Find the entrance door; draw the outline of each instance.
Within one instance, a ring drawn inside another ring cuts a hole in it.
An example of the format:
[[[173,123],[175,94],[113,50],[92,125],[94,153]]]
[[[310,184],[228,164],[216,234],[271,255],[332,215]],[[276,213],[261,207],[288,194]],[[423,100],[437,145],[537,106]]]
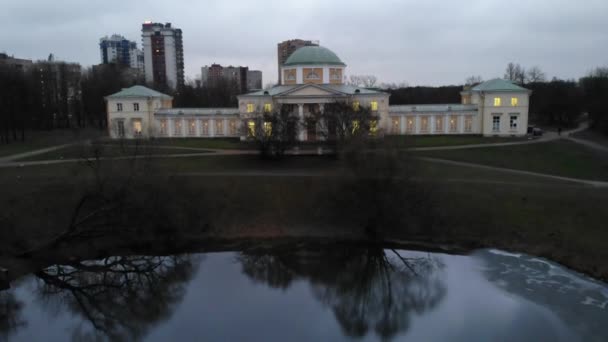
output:
[[[307,141],[315,141],[317,140],[316,123],[315,121],[308,121],[307,124]]]

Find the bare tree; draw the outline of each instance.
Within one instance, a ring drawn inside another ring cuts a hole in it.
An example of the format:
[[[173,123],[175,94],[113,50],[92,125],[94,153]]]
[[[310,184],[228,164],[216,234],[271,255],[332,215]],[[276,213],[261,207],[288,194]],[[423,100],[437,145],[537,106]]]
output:
[[[524,84],[526,80],[526,74],[525,69],[521,65],[510,62],[507,66],[504,77],[506,79],[514,82],[520,84]]]
[[[243,128],[249,140],[253,141],[257,144],[261,157],[266,158],[281,158],[287,149],[291,148],[297,141],[297,133],[300,122],[298,117],[293,113],[292,106],[286,105],[282,105],[273,111],[254,118],[249,119],[244,122]]]
[[[478,84],[483,82],[483,78],[482,77],[478,75],[476,77],[475,75],[467,78],[465,82],[465,85],[471,86],[472,85]]]
[[[535,66],[526,71],[526,82],[529,83],[545,82],[546,80],[546,76],[544,72],[537,66]]]
[[[376,86],[377,82],[377,77],[373,75],[350,75],[347,83],[350,85],[360,87],[371,88]]]

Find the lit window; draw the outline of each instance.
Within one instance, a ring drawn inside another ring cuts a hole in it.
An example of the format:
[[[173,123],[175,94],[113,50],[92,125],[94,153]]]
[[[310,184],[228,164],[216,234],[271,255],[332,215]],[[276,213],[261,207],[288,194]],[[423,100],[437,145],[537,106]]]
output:
[[[254,111],[254,104],[247,104],[247,113],[253,113]]]
[[[174,122],[174,136],[181,136],[182,134],[182,124],[181,119],[175,119]]]
[[[360,124],[358,120],[354,120],[352,123],[352,134],[354,134],[359,130]]]
[[[196,133],[196,122],[194,119],[190,119],[189,121],[188,119],[188,133],[190,136],[194,136]]]
[[[164,136],[168,135],[167,134],[167,119],[161,119],[160,122],[160,134]]]
[[[376,101],[372,101],[371,104],[371,110],[373,111],[377,111],[378,109],[378,102]]]
[[[396,134],[399,133],[400,133],[400,118],[398,117],[393,117],[391,121],[392,122],[391,129],[392,133]]]
[[[139,111],[139,103],[133,103],[133,110],[135,111]]]
[[[516,115],[510,115],[510,129],[513,130],[517,130],[518,122],[518,116]]]
[[[141,120],[134,120],[133,123],[133,131],[135,136],[141,136],[142,130],[142,124]]]
[[[501,106],[501,98],[499,97],[495,97],[494,100],[494,106],[496,107]]]
[[[436,117],[435,122],[435,132],[443,132],[444,130],[443,117]]]
[[[378,128],[377,127],[377,120],[371,120],[370,123],[370,135],[375,136],[377,132]]]
[[[453,133],[457,132],[458,128],[458,117],[456,116],[451,116],[450,118],[449,125],[449,129],[451,133]]]
[[[406,132],[409,133],[414,133],[415,131],[415,118],[413,117],[408,117],[406,123]]]
[[[465,132],[472,132],[473,118],[471,116],[467,116],[466,118],[465,116],[465,121],[464,128]]]
[[[202,120],[202,135],[204,136],[208,136],[209,134],[209,120]]]
[[[264,112],[268,113],[272,111],[272,105],[271,103],[267,103],[265,104],[264,105]]]
[[[353,102],[353,107],[354,111],[359,111],[360,107],[360,103],[358,101],[354,101],[356,102]]]
[[[255,122],[253,121],[248,121],[247,125],[248,129],[248,133],[250,137],[254,137],[255,135]]]
[[[429,127],[428,122],[428,118],[426,117],[422,117],[421,120],[421,128],[420,126],[421,132],[428,132]]]
[[[229,123],[230,135],[234,136],[238,135],[238,130],[237,119],[231,119]]]
[[[264,131],[264,135],[268,137],[271,135],[272,131],[272,123],[270,122],[264,122],[263,127]]]
[[[116,110],[119,112],[121,112],[123,109],[122,103],[117,103],[116,106]]]
[[[222,119],[217,119],[215,122],[215,135],[224,135],[224,120]]]
[[[512,97],[511,100],[511,106],[518,106],[518,98],[514,97]]]
[[[494,115],[492,121],[492,130],[493,132],[497,132],[500,131],[500,116],[496,115]]]

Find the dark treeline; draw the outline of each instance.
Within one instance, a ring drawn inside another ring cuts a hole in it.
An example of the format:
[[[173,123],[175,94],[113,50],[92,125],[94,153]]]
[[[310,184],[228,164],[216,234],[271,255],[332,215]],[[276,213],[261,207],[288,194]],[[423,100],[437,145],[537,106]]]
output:
[[[211,84],[202,85],[198,83],[188,83],[181,87],[178,91],[173,94],[174,98],[174,107],[237,107],[237,96],[243,93],[236,81],[227,79],[220,79]]]
[[[460,103],[461,98],[459,93],[463,90],[462,86],[423,87],[421,85],[416,87],[404,87],[392,89],[388,89],[384,90],[391,94],[390,99],[391,105],[422,104]]]

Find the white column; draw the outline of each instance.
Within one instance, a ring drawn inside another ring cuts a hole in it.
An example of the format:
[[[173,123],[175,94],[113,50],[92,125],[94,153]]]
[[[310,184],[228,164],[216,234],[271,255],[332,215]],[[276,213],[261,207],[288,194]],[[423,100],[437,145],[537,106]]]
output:
[[[306,128],[304,120],[304,115],[303,104],[298,104],[298,114],[300,122],[299,140],[302,141],[304,141],[306,137],[305,134]]]
[[[224,132],[223,132],[224,134],[222,135],[227,136],[229,133],[229,120],[225,118],[223,123],[223,128]]]
[[[465,133],[464,132],[464,120],[465,116],[463,115],[459,115],[458,118],[458,132],[461,134]]]
[[[448,134],[450,133],[449,128],[449,115],[445,113],[443,122],[444,130],[444,134]]]
[[[209,135],[210,137],[214,137],[215,135],[215,119],[211,118],[210,120],[209,118],[209,125],[208,129],[209,131]]]
[[[401,135],[404,135],[406,132],[406,126],[407,116],[403,115],[400,115],[399,117],[400,123],[400,127]]]
[[[435,121],[436,119],[434,115],[429,115],[428,118],[429,130],[429,134],[434,134],[435,132]]]
[[[419,115],[416,115],[414,119],[414,125],[415,125],[414,129],[414,133],[416,134],[420,134],[420,129],[421,119]]]
[[[320,128],[318,136],[318,140],[327,140],[327,137],[329,133],[328,130],[328,125],[327,121],[322,123],[320,122],[317,124]],[[323,117],[324,111],[324,105],[325,104],[321,103],[319,104],[319,108],[321,115],[321,117]],[[323,120],[325,119],[320,119]]]

